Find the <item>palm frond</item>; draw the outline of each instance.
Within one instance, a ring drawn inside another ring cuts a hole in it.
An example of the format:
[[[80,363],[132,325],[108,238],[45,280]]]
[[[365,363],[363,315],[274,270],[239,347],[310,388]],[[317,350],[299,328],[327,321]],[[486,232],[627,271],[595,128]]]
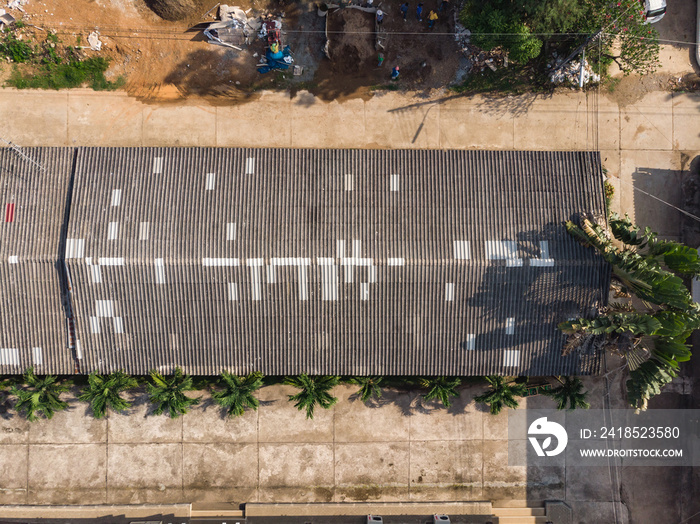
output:
[[[461,385],[461,380],[457,378],[442,377],[427,377],[421,378],[419,382],[422,387],[429,390],[422,397],[427,401],[438,400],[444,407],[449,408],[451,405],[450,397],[458,397],[459,395],[456,388]]]
[[[512,383],[506,380],[505,377],[493,375],[484,377],[489,384],[489,390],[483,394],[479,395],[474,398],[475,402],[483,403],[490,407],[491,414],[496,415],[505,407],[516,409],[519,404],[515,397],[523,397],[526,393],[527,389],[524,384]]]
[[[374,398],[378,399],[382,397],[382,393],[381,384],[383,380],[383,376],[368,376],[366,377],[354,377],[349,381],[353,384],[360,386],[358,390],[358,396],[363,403],[367,403],[370,399]]]
[[[318,405],[325,409],[329,409],[339,400],[328,392],[339,384],[340,377],[336,376],[316,376],[312,377],[306,374],[302,374],[294,377],[285,377],[283,382],[300,390],[298,394],[288,396],[290,401],[295,402],[295,406],[301,411],[306,411],[306,419],[313,419],[315,407]]]
[[[131,404],[120,395],[125,391],[137,387],[137,380],[120,370],[107,376],[101,375],[95,372],[91,373],[88,378],[88,385],[84,387],[78,399],[89,403],[91,407],[94,417],[99,419],[104,417],[108,408],[118,412],[123,411],[129,408]]]
[[[151,371],[150,376],[151,381],[147,385],[150,401],[155,407],[155,414],[160,415],[167,411],[171,418],[175,418],[188,412],[191,407],[200,403],[200,397],[194,398],[187,397],[184,393],[195,389],[190,375],[183,375],[181,368],[176,368],[173,374],[167,378],[156,371]]]
[[[223,387],[221,390],[217,389],[212,391],[212,397],[215,402],[224,409],[227,416],[230,417],[242,416],[246,409],[258,410],[259,400],[254,396],[254,392],[261,388],[263,384],[263,375],[260,373],[253,373],[243,377],[236,376],[224,370],[220,376],[220,382]]]
[[[41,415],[48,419],[52,418],[55,412],[64,410],[68,408],[68,404],[60,399],[60,394],[67,391],[68,387],[60,382],[57,376],[49,375],[38,377],[31,366],[25,372],[23,376],[24,386],[20,387],[13,385],[10,392],[17,397],[15,408],[18,413],[24,414],[29,421],[35,421]]]
[[[549,391],[545,390],[544,394],[551,397],[557,404],[557,409],[561,410],[565,409],[572,410],[579,408],[586,409],[590,408],[590,404],[586,400],[586,393],[583,389],[583,384],[579,378],[575,377],[565,377],[560,386]]]

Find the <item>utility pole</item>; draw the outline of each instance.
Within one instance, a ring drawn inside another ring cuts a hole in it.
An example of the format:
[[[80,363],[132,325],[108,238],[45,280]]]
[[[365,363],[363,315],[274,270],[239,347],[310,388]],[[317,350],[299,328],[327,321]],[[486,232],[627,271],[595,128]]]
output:
[[[557,67],[549,74],[554,75],[576,56],[584,50],[589,43],[594,41],[600,37],[604,29],[600,29],[594,34],[590,36],[577,48]]]

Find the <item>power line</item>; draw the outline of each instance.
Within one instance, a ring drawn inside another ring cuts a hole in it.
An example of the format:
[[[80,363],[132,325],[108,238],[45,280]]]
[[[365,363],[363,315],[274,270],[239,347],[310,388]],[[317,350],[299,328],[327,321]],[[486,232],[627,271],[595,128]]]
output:
[[[117,36],[122,38],[145,34],[152,35],[170,35],[175,37],[183,36],[187,33],[199,33],[199,30],[177,31],[166,31],[155,29],[134,28],[110,26],[76,26],[62,25],[58,28],[48,30],[55,34],[70,34],[74,32],[91,32],[95,30],[109,37],[109,33],[134,33],[130,36],[122,35]],[[387,35],[424,36],[463,36],[465,33],[452,31],[442,32],[425,30],[427,31],[387,31]],[[341,34],[374,35],[376,31],[336,31],[289,29],[283,29],[283,33],[290,34]],[[555,37],[590,36],[591,32],[534,32],[526,34],[528,36]],[[496,32],[492,33],[479,33],[471,32],[469,37],[524,37],[523,33]],[[658,42],[694,46],[698,46],[698,42],[690,41],[683,41],[657,38]],[[606,28],[601,31],[606,37],[617,36],[624,38],[646,39],[645,37],[615,33],[609,33]],[[167,39],[192,40],[189,38],[169,38]]]
[[[661,43],[666,43],[686,45],[693,47],[700,45],[698,42],[688,41],[681,41],[665,39],[655,39]],[[644,37],[627,34],[618,34],[604,33],[608,36],[618,36],[622,38],[631,38],[643,40],[648,39],[647,37]]]
[[[114,27],[96,26],[87,27],[83,26],[69,26],[63,25],[59,28],[49,30],[53,33],[58,34],[67,34],[70,32],[89,32],[96,30],[103,34],[110,32],[127,32],[135,34],[164,34],[181,35],[185,33],[198,33],[202,31],[198,30],[189,30],[184,32],[176,31],[167,31],[147,29]],[[530,33],[524,35],[521,33],[477,33],[471,32],[469,36],[486,37],[501,36],[505,37],[542,36],[558,37],[559,36],[586,36],[590,34],[586,32],[552,32]],[[376,34],[376,31],[371,30],[363,31],[337,31],[290,29],[283,29],[281,32],[291,34],[348,34],[371,35]],[[385,31],[389,35],[426,36],[465,36],[464,32],[442,32],[427,30],[425,31]]]
[[[633,189],[642,193],[674,209],[700,223],[700,217],[699,217],[680,208],[660,198],[637,187],[630,182],[626,181],[621,178],[617,178],[621,182],[630,185]]]
[[[101,34],[114,38],[133,38],[192,41],[191,37],[182,32],[112,27],[92,27],[62,26],[58,29],[50,29],[53,34],[64,35],[82,32],[90,32],[97,29]],[[283,29],[283,34],[328,34],[375,35],[376,31],[334,31]],[[425,31],[421,32],[399,31],[388,31],[387,35],[410,36],[422,36],[426,37],[439,36],[463,37],[464,33],[456,32],[445,32]],[[590,36],[590,33],[568,32],[560,33],[528,33],[528,36],[535,36],[556,38]],[[506,39],[510,37],[522,38],[524,35],[520,33],[471,33],[469,37],[502,37]],[[656,38],[659,43],[682,45],[692,47],[699,46],[698,42]],[[616,33],[603,32],[602,35],[606,37],[632,38],[642,40],[648,39],[647,37]],[[117,33],[133,33],[129,35],[115,34]],[[152,37],[145,37],[141,35],[155,35]],[[193,34],[201,31],[188,31]]]

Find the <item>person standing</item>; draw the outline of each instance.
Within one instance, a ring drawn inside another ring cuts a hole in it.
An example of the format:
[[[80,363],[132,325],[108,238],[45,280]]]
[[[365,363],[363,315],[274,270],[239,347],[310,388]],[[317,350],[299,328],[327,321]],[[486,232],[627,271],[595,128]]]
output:
[[[391,76],[391,80],[394,81],[398,80],[399,76],[399,66],[396,66],[392,71]]]
[[[438,12],[442,12],[443,11],[447,12],[449,5],[449,0],[442,0],[441,4],[438,10]]]
[[[407,14],[409,9],[409,5],[407,1],[400,6],[400,11],[402,15],[405,22],[407,21]]]
[[[428,28],[431,29],[434,25],[435,21],[437,21],[438,17],[438,15],[432,10],[431,9],[428,17],[429,21]]]
[[[421,23],[422,21],[423,3],[418,3],[416,11],[417,20],[418,19]]]
[[[383,11],[379,9],[378,9],[376,13],[376,21],[378,25],[381,25],[383,21],[384,15]]]

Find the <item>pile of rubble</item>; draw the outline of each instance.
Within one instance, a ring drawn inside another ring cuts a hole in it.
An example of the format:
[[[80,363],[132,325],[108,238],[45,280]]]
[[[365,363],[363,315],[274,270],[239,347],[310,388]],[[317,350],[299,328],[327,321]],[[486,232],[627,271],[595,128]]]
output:
[[[240,46],[250,44],[250,36],[253,35],[261,28],[262,22],[257,19],[250,19],[246,16],[250,10],[244,11],[237,6],[230,7],[227,5],[223,4],[219,6],[219,21],[210,23],[204,31],[204,35],[208,38],[208,43],[233,48],[238,50],[242,50]]]
[[[455,27],[455,40],[462,49],[470,43],[471,35],[471,31],[463,26],[459,21],[457,15],[457,11],[455,11],[454,19]]]
[[[566,83],[577,86],[580,84],[581,70],[581,62],[577,60],[573,60],[561,67],[560,67],[564,60],[560,57],[558,57],[555,52],[554,56],[555,60],[553,64],[548,64],[548,68],[555,68],[549,76],[552,83],[558,84],[562,84]],[[600,83],[600,76],[593,71],[588,61],[584,58],[583,63],[583,84],[596,83]]]
[[[463,55],[468,61],[468,72],[481,72],[488,68],[495,72],[498,69],[502,67],[508,67],[509,64],[507,52],[499,48],[494,49],[490,51],[485,51],[471,44],[472,32],[460,23],[456,11],[454,16],[455,32],[455,40],[460,48]]]
[[[506,52],[499,48],[494,49],[488,52],[471,45],[467,45],[461,49],[463,54],[469,62],[471,72],[481,72],[488,68],[495,72],[500,68],[504,67],[508,67],[509,63],[508,56]]]

